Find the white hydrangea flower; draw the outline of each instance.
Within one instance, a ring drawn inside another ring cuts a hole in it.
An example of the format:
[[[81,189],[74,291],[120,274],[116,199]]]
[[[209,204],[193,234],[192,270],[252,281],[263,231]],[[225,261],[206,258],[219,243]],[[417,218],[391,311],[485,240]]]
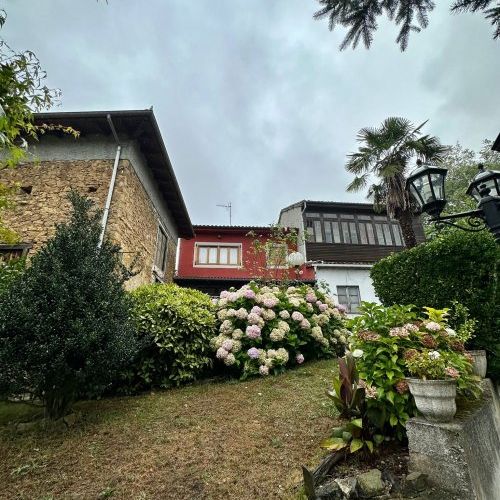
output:
[[[224,364],[228,366],[229,366],[233,365],[236,361],[234,354],[230,353],[224,358]]]
[[[362,357],[364,353],[363,350],[359,349],[355,349],[352,353],[352,356],[355,358],[360,358]]]
[[[290,317],[290,315],[288,311],[284,310],[280,312],[279,315],[282,319],[289,319]]]
[[[431,359],[435,360],[440,358],[441,356],[439,352],[437,351],[431,351],[428,353],[428,357]]]
[[[280,329],[275,328],[271,331],[270,335],[270,339],[275,342],[283,340],[285,333],[284,331]]]
[[[232,333],[232,338],[235,340],[239,340],[243,338],[244,334],[244,332],[240,329],[235,329]]]

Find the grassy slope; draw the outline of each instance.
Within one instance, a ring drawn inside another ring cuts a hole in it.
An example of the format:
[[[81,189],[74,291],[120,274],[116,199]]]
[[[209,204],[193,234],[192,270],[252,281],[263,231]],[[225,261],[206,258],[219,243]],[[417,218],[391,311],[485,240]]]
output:
[[[199,385],[142,396],[80,403],[77,408],[83,412],[83,420],[64,433],[44,434],[41,430],[19,436],[4,427],[0,434],[0,498],[134,498],[217,499],[221,498],[258,499],[291,498],[301,477],[300,464],[314,465],[321,454],[318,444],[333,426],[332,410],[324,393],[335,365],[334,361],[322,361],[310,364],[281,376],[238,382]],[[0,420],[9,410],[5,406],[0,408]]]

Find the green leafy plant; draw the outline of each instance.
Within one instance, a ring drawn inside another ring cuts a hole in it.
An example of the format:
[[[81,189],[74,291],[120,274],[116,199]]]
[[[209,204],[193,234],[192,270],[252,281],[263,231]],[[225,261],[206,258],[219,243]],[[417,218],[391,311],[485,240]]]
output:
[[[332,388],[327,390],[327,394],[333,401],[335,406],[339,411],[341,416],[346,418],[359,417],[363,415],[365,404],[365,388],[360,383],[355,361],[351,353],[347,353],[344,358],[338,358],[339,375],[333,379]]]
[[[420,352],[417,352],[406,360],[406,365],[410,374],[422,380],[442,380],[446,378],[456,378],[451,376],[447,376],[446,369],[447,368],[445,359],[440,354],[438,351],[424,350]],[[456,374],[457,378],[459,374],[457,370]]]
[[[387,308],[377,304],[363,302],[360,309],[361,315],[353,319],[347,326],[354,332],[351,348],[360,350],[362,354],[357,360],[359,375],[372,389],[367,400],[367,417],[380,433],[386,435],[395,435],[401,439],[405,434],[405,426],[408,419],[415,414],[415,408],[413,400],[410,395],[405,380],[405,365],[401,350],[406,340],[392,334],[396,333],[393,328],[401,325],[410,324],[416,320],[417,316],[412,306],[394,306]]]
[[[321,447],[331,451],[336,451],[346,449],[351,453],[361,451],[367,449],[371,454],[374,450],[374,447],[380,445],[384,440],[384,436],[380,434],[375,434],[371,437],[371,432],[367,429],[366,422],[361,418],[356,418],[351,420],[342,426],[333,428],[332,437],[322,440]]]
[[[9,285],[0,302],[0,390],[3,394],[29,393],[45,402],[47,414],[54,419],[64,415],[79,394],[99,395],[108,387],[114,376],[130,359],[135,351],[135,342],[129,318],[130,300],[122,285],[130,275],[121,263],[120,248],[105,240],[102,246],[98,247],[101,228],[101,214],[89,200],[72,191],[69,196],[73,209],[69,222],[56,226],[55,234],[33,258],[29,267]]]
[[[454,303],[458,302],[467,309],[471,319],[477,321],[475,335],[467,341],[470,349],[485,349],[488,353],[489,374],[497,379],[500,374],[500,341],[496,333],[500,324],[500,289],[498,279],[499,248],[492,236],[485,232],[472,234],[459,231],[444,234],[414,248],[394,254],[377,262],[370,271],[376,293],[385,306],[403,303],[413,304],[419,309],[430,304],[437,308],[450,308],[450,323],[458,333],[460,329],[459,315],[453,313]],[[459,335],[471,335],[474,325],[469,322]]]
[[[140,343],[141,349],[133,364],[123,376],[122,391],[131,392],[153,387],[171,387],[194,381],[207,371],[212,365],[210,341],[215,336],[215,311],[209,296],[199,291],[180,287],[174,284],[152,284],[139,287],[131,293],[134,303],[133,314],[136,330],[137,339]]]
[[[353,332],[351,347],[353,354],[358,356],[356,362],[359,372],[359,377],[366,382],[366,417],[384,436],[393,434],[401,440],[405,434],[405,426],[408,419],[416,413],[413,399],[409,393],[406,378],[413,375],[421,378],[436,379],[452,378],[456,379],[459,394],[467,397],[477,397],[481,393],[478,378],[473,375],[471,362],[464,353],[464,346],[456,332],[447,325],[448,310],[425,307],[423,316],[417,315],[416,308],[410,305],[406,306],[395,305],[387,307],[377,304],[363,303],[360,309],[362,314],[350,321],[349,326]]]

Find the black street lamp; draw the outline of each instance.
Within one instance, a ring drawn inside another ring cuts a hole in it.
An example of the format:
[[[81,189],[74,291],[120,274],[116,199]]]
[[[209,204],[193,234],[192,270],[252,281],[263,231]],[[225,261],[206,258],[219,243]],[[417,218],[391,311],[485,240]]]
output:
[[[421,212],[428,213],[431,217],[430,221],[440,225],[449,225],[470,231],[479,231],[488,228],[500,244],[500,171],[485,170],[483,165],[479,165],[479,172],[474,178],[465,193],[469,195],[478,203],[477,209],[465,212],[442,216],[441,215],[447,201],[445,195],[445,179],[448,169],[423,164],[421,161],[417,161],[417,169],[408,177],[406,185]],[[500,152],[500,134],[492,148]],[[455,219],[466,219],[467,227],[454,223]]]

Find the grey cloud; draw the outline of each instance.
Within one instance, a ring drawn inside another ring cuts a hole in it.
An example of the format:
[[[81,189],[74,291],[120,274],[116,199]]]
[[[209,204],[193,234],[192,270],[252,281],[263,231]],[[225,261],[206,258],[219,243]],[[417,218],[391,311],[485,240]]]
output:
[[[344,192],[350,176],[343,169],[346,154],[356,148],[356,132],[364,126],[377,125],[389,115],[404,115],[416,122],[430,118],[427,130],[451,144],[459,139],[465,146],[477,147],[482,139],[491,136],[498,124],[491,110],[498,109],[498,92],[492,92],[499,79],[500,44],[492,42],[488,24],[479,16],[451,16],[443,5],[432,16],[430,29],[412,38],[408,51],[402,55],[394,42],[396,29],[383,21],[371,50],[337,51],[343,33],[329,33],[325,22],[314,22],[312,16],[318,5],[312,0],[149,0],[111,0],[107,3],[81,0],[20,0],[7,6],[9,17],[3,34],[17,48],[34,49],[49,74],[49,84],[62,88],[64,110],[145,108],[153,105],[193,222],[198,223],[227,223],[227,214],[215,205],[232,200],[236,224],[266,224],[276,219],[280,208],[301,198],[363,201],[364,195]]]

